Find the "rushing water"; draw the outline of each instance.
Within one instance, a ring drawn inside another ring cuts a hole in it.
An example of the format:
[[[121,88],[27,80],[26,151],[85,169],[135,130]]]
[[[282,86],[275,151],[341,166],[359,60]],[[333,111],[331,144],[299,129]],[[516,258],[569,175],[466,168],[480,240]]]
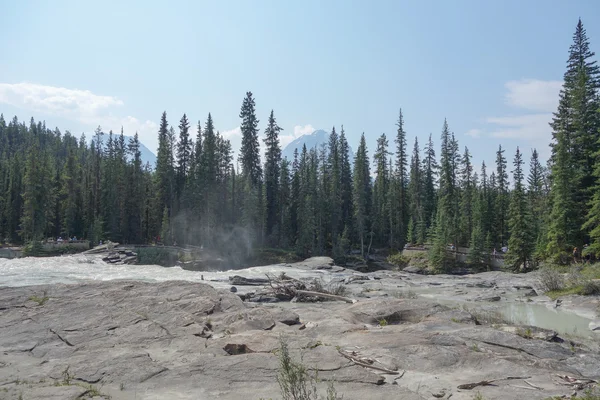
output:
[[[209,283],[213,286],[219,288],[229,288],[228,277],[234,275],[239,275],[249,278],[266,278],[267,274],[275,276],[284,271],[287,275],[297,279],[323,277],[331,275],[320,271],[310,271],[279,265],[253,267],[240,270],[234,270],[218,272],[203,272],[183,270],[179,267],[165,267],[154,265],[114,265],[103,262],[99,256],[74,255],[70,256],[39,258],[0,259],[0,286],[23,286],[62,283],[69,284],[92,280],[99,281],[122,280],[134,280],[152,282],[160,282],[172,280],[178,280]]]
[[[228,289],[230,286],[228,278],[233,275],[239,275],[249,278],[265,278],[267,274],[276,276],[285,271],[287,275],[297,279],[310,278],[321,278],[325,283],[334,278],[342,278],[351,274],[351,272],[332,273],[328,271],[312,271],[278,265],[265,266],[218,272],[209,272],[187,271],[175,266],[169,268],[153,265],[113,265],[102,262],[99,256],[74,255],[58,257],[36,258],[0,259],[0,286],[22,286],[64,283],[69,284],[92,280],[98,281],[121,280],[134,280],[152,282],[159,282],[177,280],[208,283],[217,288]],[[587,328],[590,320],[575,314],[551,308],[541,304],[518,302],[513,299],[492,304],[487,304],[468,302],[468,308],[475,308],[500,314],[504,319],[514,323],[541,327],[554,330],[562,334],[573,334],[579,336],[595,335]],[[465,303],[454,297],[446,297],[442,296],[433,289],[424,287],[413,287],[414,292],[420,296],[451,305],[460,305]],[[243,293],[256,289],[249,286],[240,286],[237,290]]]

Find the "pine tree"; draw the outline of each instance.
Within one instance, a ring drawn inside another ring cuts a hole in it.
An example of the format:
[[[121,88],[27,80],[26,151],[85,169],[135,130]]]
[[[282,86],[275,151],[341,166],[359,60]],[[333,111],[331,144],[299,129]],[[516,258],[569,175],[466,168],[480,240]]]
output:
[[[258,120],[255,113],[255,101],[252,96],[252,92],[247,92],[241,108],[240,115],[242,122],[240,127],[242,135],[242,141],[239,158],[242,168],[242,174],[245,178],[249,178],[251,186],[256,187],[261,183],[262,175],[262,170],[260,162],[260,152],[258,136]]]
[[[353,203],[353,189],[352,166],[349,154],[349,147],[343,126],[342,125],[339,137],[338,153],[339,152],[340,186],[339,191],[340,191],[341,213],[340,217],[341,221],[342,231],[347,233],[346,237],[349,241],[353,231],[353,216],[354,212]]]
[[[431,134],[430,134],[427,146],[425,148],[425,154],[423,160],[423,212],[426,228],[429,229],[432,223],[432,219],[435,214],[436,206],[436,193],[435,188],[436,182],[436,178],[439,167],[437,163],[434,146]]]
[[[596,179],[593,173],[594,155],[600,147],[598,140],[600,123],[597,111],[600,106],[598,91],[600,87],[600,68],[592,58],[595,54],[589,50],[589,41],[581,20],[579,19],[569,52],[563,87],[560,94],[558,109],[552,121],[553,137],[551,163],[551,200],[553,204],[548,229],[547,253],[556,255],[562,252],[563,260],[573,247],[580,247],[584,240],[585,233],[582,229],[587,211],[586,206],[589,202]],[[584,226],[591,228],[593,223]],[[562,207],[572,207],[567,210]]]
[[[409,214],[409,229],[412,229],[412,235],[408,235],[411,243],[423,244],[426,237],[426,223],[423,206],[424,204],[424,183],[422,176],[418,139],[415,136],[415,141],[410,166],[410,177],[408,189],[408,193],[410,201]]]
[[[473,227],[471,233],[469,244],[469,251],[467,261],[472,264],[477,265],[484,263],[486,260],[486,250],[485,245],[486,235],[483,227],[485,197],[484,192],[475,190],[472,215],[473,219]]]
[[[513,173],[514,189],[511,197],[508,223],[511,234],[508,243],[508,251],[505,258],[505,265],[516,271],[530,267],[531,260],[534,247],[531,232],[531,220],[527,203],[527,199],[523,183],[524,176],[522,166],[524,163],[518,146],[513,164],[514,168]]]
[[[152,213],[155,217],[151,229],[153,237],[160,233],[162,222],[162,217],[164,209],[169,209],[171,205],[171,194],[170,190],[171,186],[171,161],[172,155],[169,154],[170,150],[169,129],[166,112],[162,113],[158,134],[158,147],[155,174],[155,195],[153,211]]]
[[[536,217],[532,219],[532,235],[536,244],[536,251],[537,256],[543,255],[547,246],[546,239],[546,228],[548,212],[547,205],[547,193],[545,192],[546,170],[540,162],[537,150],[533,149],[530,161],[527,192],[529,203],[529,207],[531,215]]]
[[[272,110],[269,118],[268,125],[265,131],[265,136],[264,141],[266,148],[266,158],[264,172],[265,170],[265,188],[266,228],[265,233],[268,238],[276,231],[276,240],[271,240],[272,243],[278,243],[281,229],[279,225],[281,210],[279,189],[280,190],[281,149],[279,145],[279,133],[282,129],[277,124]]]
[[[440,178],[439,185],[437,215],[436,213],[436,228],[432,250],[430,252],[430,258],[433,266],[441,270],[447,270],[451,264],[446,253],[448,244],[451,243],[457,245],[457,235],[458,231],[456,226],[458,197],[456,187],[456,161],[457,155],[455,141],[451,136],[447,122],[445,119],[442,132],[441,143]]]
[[[244,224],[254,238],[262,242],[263,234],[263,223],[262,182],[262,173],[258,135],[258,120],[255,114],[255,102],[251,92],[247,92],[241,108],[240,115],[242,122],[240,127],[242,135],[242,142],[239,157],[239,161],[241,165],[241,176],[244,188],[242,201],[243,219]]]
[[[327,234],[329,235],[332,248],[337,251],[338,242],[341,238],[341,234],[343,230],[342,221],[342,194],[340,189],[342,184],[340,148],[340,141],[335,129],[333,126],[329,139],[327,151],[327,158],[326,165],[324,169],[328,176],[324,176],[325,202],[324,207],[328,217],[329,223],[326,227]]]
[[[179,140],[177,144],[177,166],[176,189],[176,195],[178,200],[181,199],[189,172],[191,162],[192,142],[190,139],[189,132],[190,125],[185,112],[179,123]]]
[[[593,256],[597,258],[600,257],[600,150],[593,155],[597,158],[596,159],[594,170],[594,177],[598,180],[593,192],[593,196],[588,205],[589,208],[586,221],[583,226],[583,229],[589,231],[589,235],[591,242],[585,250],[585,256]]]
[[[506,244],[508,237],[508,229],[507,220],[508,204],[509,200],[508,195],[508,176],[506,163],[506,159],[504,156],[504,151],[501,145],[496,153],[496,205],[495,203],[496,229],[495,235],[501,248]]]
[[[475,188],[473,182],[473,168],[471,162],[471,156],[467,147],[466,146],[461,162],[461,169],[460,173],[461,177],[461,190],[459,220],[460,234],[459,245],[467,245],[471,239],[471,232],[474,224],[473,211],[473,204]]]
[[[374,155],[374,159],[376,171],[376,177],[373,188],[373,206],[372,210],[373,218],[373,231],[375,242],[379,245],[385,245],[387,241],[387,236],[389,229],[387,225],[389,221],[388,212],[389,214],[388,205],[389,177],[388,164],[387,158],[389,153],[387,149],[388,147],[388,141],[384,133],[377,139],[377,146]]]
[[[396,148],[396,184],[397,202],[395,206],[394,213],[396,223],[395,224],[397,231],[395,235],[399,247],[402,248],[406,242],[406,238],[408,218],[408,201],[407,188],[408,184],[407,173],[407,150],[406,133],[404,130],[404,124],[402,110],[400,109],[397,123]]]
[[[361,251],[361,256],[365,258],[365,249],[367,254],[370,247],[367,243],[368,237],[372,238],[370,214],[371,208],[371,200],[370,169],[364,132],[361,137],[360,144],[357,150],[355,159],[353,177],[354,177],[353,190],[354,216],[354,220]]]

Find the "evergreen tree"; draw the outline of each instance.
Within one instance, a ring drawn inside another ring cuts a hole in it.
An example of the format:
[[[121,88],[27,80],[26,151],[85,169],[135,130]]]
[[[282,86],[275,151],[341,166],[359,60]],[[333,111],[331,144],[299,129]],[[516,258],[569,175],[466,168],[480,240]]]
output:
[[[272,110],[269,118],[268,125],[265,131],[265,135],[264,142],[266,147],[265,176],[265,195],[266,217],[265,233],[268,238],[276,231],[276,240],[271,242],[277,243],[280,235],[280,228],[277,227],[280,221],[281,208],[279,191],[280,185],[281,149],[279,145],[279,133],[282,129],[277,124]]]
[[[522,268],[527,269],[530,265],[534,246],[531,233],[531,223],[526,194],[523,185],[524,174],[522,170],[523,160],[518,146],[513,164],[514,168],[513,173],[514,189],[511,197],[508,223],[511,234],[508,243],[508,251],[505,258],[505,265],[517,271]]]
[[[426,237],[426,223],[423,206],[424,204],[424,183],[422,176],[418,139],[415,136],[415,141],[410,166],[410,177],[408,191],[410,202],[409,225],[409,229],[412,229],[412,234],[408,235],[410,239],[409,242],[414,243],[423,244]]]
[[[361,137],[359,146],[355,157],[353,177],[354,177],[353,188],[354,218],[358,239],[360,244],[361,256],[365,258],[365,250],[367,250],[367,255],[371,244],[367,244],[367,240],[372,238],[370,214],[371,208],[371,200],[370,169],[364,132]]]
[[[408,184],[407,173],[407,150],[406,133],[404,130],[404,124],[402,110],[400,109],[397,123],[396,148],[396,176],[395,180],[397,197],[397,202],[394,210],[395,224],[397,231],[394,236],[397,241],[398,247],[402,248],[406,242],[406,238],[408,218],[408,201],[407,188]]]
[[[176,189],[176,193],[178,200],[181,199],[191,164],[192,142],[190,139],[189,130],[190,126],[185,112],[179,123],[179,140],[177,144],[177,168]]]
[[[501,145],[496,153],[496,203],[495,207],[496,223],[496,232],[495,237],[497,237],[498,243],[501,247],[506,244],[508,237],[508,227],[507,223],[509,198],[508,197],[508,177],[506,159],[504,156],[504,151]]]
[[[255,113],[255,101],[252,96],[252,92],[247,92],[241,108],[240,115],[242,122],[240,127],[242,135],[242,141],[239,158],[242,168],[242,174],[245,178],[249,178],[252,187],[259,187],[262,177],[262,170],[260,162],[260,152],[258,136],[258,120]]]
[[[377,139],[377,146],[374,155],[374,160],[376,168],[376,177],[373,188],[373,206],[372,210],[373,216],[373,224],[372,228],[375,241],[378,245],[385,245],[387,241],[387,236],[389,229],[387,225],[389,221],[388,212],[389,214],[388,205],[389,178],[388,163],[387,158],[389,153],[387,149],[388,147],[388,141],[384,133]]]
[[[593,173],[594,155],[600,147],[598,140],[600,123],[597,111],[600,105],[598,90],[600,86],[600,68],[592,58],[595,54],[589,50],[589,41],[581,20],[579,19],[569,52],[563,87],[560,93],[558,109],[552,121],[553,137],[551,163],[551,200],[553,204],[548,229],[548,240],[547,249],[549,254],[563,253],[563,260],[573,247],[579,247],[583,244],[585,232],[582,230],[587,212],[586,208],[592,194],[596,179]],[[593,223],[584,225],[591,229]],[[572,207],[567,210],[562,207]]]
[[[243,197],[242,201],[243,219],[244,224],[254,238],[262,242],[263,234],[263,223],[262,182],[262,171],[260,159],[260,152],[258,136],[258,120],[255,114],[255,102],[251,92],[247,92],[240,111],[241,124],[242,142],[239,157],[239,161],[241,165],[241,176],[243,184]]]
[[[351,232],[353,232],[353,216],[354,212],[353,205],[353,189],[352,166],[350,159],[348,142],[347,142],[343,126],[342,125],[339,137],[339,143],[338,147],[339,157],[340,183],[340,201],[341,205],[340,214],[342,231],[347,233],[346,238],[350,241]]]
[[[437,172],[439,167],[437,163],[434,146],[431,134],[430,134],[427,146],[425,148],[425,154],[423,160],[423,212],[426,228],[429,229],[432,223],[432,219],[435,214],[436,206],[436,191],[435,189]]]
[[[473,204],[475,195],[475,191],[473,179],[473,168],[471,162],[471,156],[467,147],[466,146],[461,162],[461,169],[460,173],[461,177],[461,186],[460,207],[459,220],[460,234],[458,244],[467,246],[472,237],[471,233],[474,222],[473,213]]]

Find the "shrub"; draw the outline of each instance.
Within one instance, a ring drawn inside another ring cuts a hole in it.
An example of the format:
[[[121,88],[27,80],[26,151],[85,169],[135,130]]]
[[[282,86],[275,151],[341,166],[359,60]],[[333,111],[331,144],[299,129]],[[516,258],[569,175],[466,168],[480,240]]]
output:
[[[580,294],[585,295],[600,295],[600,282],[594,281],[590,279],[585,279],[581,285],[581,289]]]
[[[387,262],[401,269],[405,268],[409,263],[411,259],[411,258],[400,253],[398,253],[388,256],[387,261]]]
[[[289,349],[286,341],[280,337],[279,358],[279,369],[277,377],[277,381],[280,387],[282,400],[318,400],[319,398],[316,386],[317,382],[316,373],[311,374],[309,368],[305,366],[302,362],[297,362],[292,359],[289,353]],[[330,381],[327,390],[327,395],[326,400],[342,400],[338,396],[332,381]]]
[[[540,270],[539,283],[541,287],[544,292],[553,291],[559,291],[565,289],[565,281],[563,275],[557,271],[551,268],[544,268]]]

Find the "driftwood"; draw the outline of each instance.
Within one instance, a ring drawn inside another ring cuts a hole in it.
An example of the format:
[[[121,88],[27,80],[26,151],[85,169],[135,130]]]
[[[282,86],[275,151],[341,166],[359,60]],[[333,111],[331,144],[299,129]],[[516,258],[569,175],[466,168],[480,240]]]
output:
[[[246,278],[241,276],[235,275],[229,277],[229,281],[231,285],[244,286],[258,286],[267,284],[269,282],[267,279],[257,278]]]
[[[557,374],[555,375],[562,379],[562,382],[555,382],[562,385],[570,386],[578,390],[582,390],[592,384],[596,384],[599,382],[591,379],[581,378],[576,378],[571,376],[565,375],[561,375]]]
[[[299,295],[302,295],[320,297],[336,300],[343,301],[347,303],[353,304],[357,302],[357,300],[342,296],[334,295],[320,292],[303,290],[298,290],[295,292]]]
[[[470,390],[476,387],[481,386],[488,386],[492,385],[493,382],[496,382],[504,380],[522,380],[528,379],[532,378],[528,376],[526,377],[509,377],[490,380],[484,380],[479,382],[463,384],[458,386],[457,388],[459,389]]]
[[[346,353],[341,350],[338,350],[339,354],[346,358],[355,364],[367,368],[369,368],[383,372],[387,374],[391,374],[396,375],[401,374],[398,371],[372,365],[374,361],[370,359],[362,359],[357,356],[355,352],[351,355]],[[405,370],[402,374],[404,375]]]

